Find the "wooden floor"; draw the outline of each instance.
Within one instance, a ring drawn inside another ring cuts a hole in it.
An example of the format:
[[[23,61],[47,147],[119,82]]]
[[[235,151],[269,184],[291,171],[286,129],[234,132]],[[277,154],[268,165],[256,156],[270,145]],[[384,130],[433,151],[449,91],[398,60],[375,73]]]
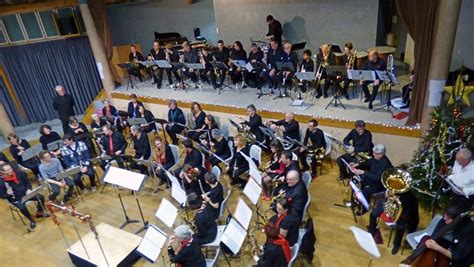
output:
[[[335,206],[334,203],[342,203],[345,189],[336,179],[338,172],[335,164],[333,168],[327,163],[324,167],[324,174],[311,184],[311,203],[309,212],[314,220],[317,238],[316,249],[312,264],[299,260],[294,266],[367,266],[369,259],[367,254],[358,246],[349,229],[350,225],[355,225],[350,209]],[[66,252],[66,245],[56,225],[52,222],[51,218],[38,220],[36,231],[27,234],[20,221],[13,221],[6,204],[3,201],[0,205],[0,230],[1,234],[0,243],[0,266],[73,266]],[[76,208],[81,212],[91,214],[95,225],[104,222],[118,228],[125,219],[115,191],[107,186],[104,193],[97,192],[86,194],[83,201],[75,201]],[[171,230],[161,223],[154,215],[163,197],[171,199],[169,191],[162,191],[156,194],[153,192],[157,182],[149,178],[146,182],[144,189],[138,193],[141,202],[145,217],[148,221],[171,233]],[[396,266],[409,253],[407,249],[403,255],[392,256],[386,245],[389,233],[388,227],[382,226],[381,230],[384,237],[385,244],[379,246],[382,257],[374,260],[373,266]],[[128,191],[122,190],[124,202],[130,217],[137,220],[140,216],[135,201]],[[241,257],[236,259],[231,259],[232,266],[250,266],[255,264],[249,255],[249,247],[245,247]],[[73,243],[78,240],[74,233],[71,223],[68,218],[61,215],[59,217],[69,242]],[[244,197],[239,189],[233,189],[229,206],[232,211],[239,197]],[[88,226],[80,223],[74,218],[82,235],[90,231]],[[140,228],[142,224],[132,224],[125,227],[125,230],[133,233]],[[142,258],[133,266],[150,266],[151,264]],[[357,226],[364,228],[368,221],[367,215],[360,220]],[[422,220],[420,227],[427,225],[428,215],[421,214]],[[228,266],[222,255],[219,260],[219,266]],[[260,245],[264,242],[263,235],[257,230]],[[159,260],[154,266],[163,266],[163,261]],[[269,203],[265,202],[263,207],[268,208]],[[223,177],[224,183],[227,184],[227,177]],[[273,215],[271,211],[268,216]]]

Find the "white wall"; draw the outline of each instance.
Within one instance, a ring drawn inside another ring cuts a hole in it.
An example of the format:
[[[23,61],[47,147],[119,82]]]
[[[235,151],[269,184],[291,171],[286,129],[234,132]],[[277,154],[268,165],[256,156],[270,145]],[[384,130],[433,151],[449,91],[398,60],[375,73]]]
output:
[[[456,34],[456,37],[452,55],[452,58],[450,68],[451,71],[457,69],[463,65],[471,69],[474,69],[474,25],[473,21],[474,9],[474,1],[470,0],[463,0],[462,3]]]

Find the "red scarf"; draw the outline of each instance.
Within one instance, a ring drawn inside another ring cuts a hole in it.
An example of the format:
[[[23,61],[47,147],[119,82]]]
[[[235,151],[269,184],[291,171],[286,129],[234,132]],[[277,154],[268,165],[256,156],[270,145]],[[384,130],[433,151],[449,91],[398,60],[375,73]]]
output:
[[[279,214],[275,222],[275,227],[280,228],[280,224],[282,221],[288,214],[287,212],[284,213],[280,215]]]
[[[182,243],[181,244],[177,252],[177,254],[187,245],[192,242],[192,238]],[[181,263],[176,263],[176,267],[183,267],[183,264]]]
[[[287,264],[291,259],[291,252],[289,244],[287,240],[281,235],[279,235],[279,238],[271,242],[272,244],[277,245],[281,247],[285,256]]]
[[[10,176],[4,175],[4,181],[7,182],[14,182],[15,184],[19,184],[19,180],[18,180],[16,172],[12,172],[14,173]]]
[[[110,135],[109,138],[109,149],[112,157],[114,155],[113,140],[112,135]]]

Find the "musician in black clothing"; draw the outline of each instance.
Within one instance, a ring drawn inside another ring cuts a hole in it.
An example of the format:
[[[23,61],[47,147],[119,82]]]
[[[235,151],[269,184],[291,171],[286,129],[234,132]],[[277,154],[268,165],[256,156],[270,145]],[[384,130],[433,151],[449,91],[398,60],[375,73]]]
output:
[[[242,189],[245,185],[247,181],[240,176],[249,170],[249,162],[239,153],[242,152],[248,156],[250,152],[250,148],[247,145],[245,137],[241,134],[237,134],[234,138],[234,156],[229,163],[229,165],[226,169],[227,173],[231,179],[231,185],[239,184]]]
[[[270,222],[274,223],[274,225],[280,229],[280,233],[288,242],[290,247],[294,245],[298,241],[300,220],[297,215],[292,209],[291,205],[289,204],[287,199],[283,198],[283,199],[278,200],[276,204],[276,208],[277,214],[270,218]]]
[[[276,40],[281,44],[282,40],[282,36],[283,32],[281,23],[277,20],[274,19],[272,15],[268,15],[266,19],[268,26],[268,33],[265,35],[269,38],[273,38]]]
[[[308,150],[316,151],[318,149],[326,149],[326,143],[324,134],[322,130],[318,128],[318,122],[315,118],[309,121],[307,130],[306,131],[303,143],[308,149],[307,149],[304,147],[300,147],[299,152],[299,161],[303,167],[303,171],[309,170],[309,167],[306,159],[308,155]],[[317,173],[316,169],[317,165],[317,161],[323,159],[317,159],[318,154],[311,154],[311,171],[314,178]],[[308,143],[311,142],[311,145]]]
[[[71,115],[69,122],[69,132],[67,133],[71,133],[75,141],[80,141],[84,143],[87,147],[89,152],[93,155],[97,154],[94,148],[90,139],[89,131],[87,127],[83,122],[79,122],[76,117],[72,116]]]
[[[137,125],[133,125],[131,128],[131,132],[135,154],[134,158],[142,160],[148,160],[151,154],[151,150],[148,135],[144,132],[143,128]],[[131,166],[132,169],[139,169],[142,174],[147,174],[147,169],[145,165],[138,164],[134,161]]]
[[[21,201],[23,197],[31,192],[32,188],[31,184],[28,179],[26,173],[19,170],[14,170],[12,166],[8,163],[4,163],[0,165],[0,197],[6,200],[19,209],[22,214],[30,221],[30,226],[33,230],[36,226],[36,223],[25,204]],[[37,202],[37,210],[36,218],[50,217],[44,213],[45,201],[44,195],[38,194],[30,200]]]
[[[151,60],[166,60],[166,57],[164,49],[163,49],[158,41],[154,41],[153,44],[153,48],[149,50],[148,59]],[[161,85],[163,77],[163,69],[159,68],[159,67],[155,65],[151,67],[152,69],[152,74],[154,82],[157,86],[158,89],[161,89]]]
[[[229,69],[231,77],[233,84],[236,84],[242,80],[242,75],[243,71],[240,67],[236,67],[233,63],[233,61],[242,61],[246,62],[247,60],[247,56],[246,52],[243,48],[243,46],[241,42],[236,40],[230,53],[230,60],[231,60],[229,65],[230,69]],[[244,88],[246,87],[245,85]]]
[[[102,129],[102,127],[109,124],[107,120],[102,117],[102,118],[98,115],[95,113],[94,112],[91,116],[91,120],[92,118],[90,125],[91,129],[93,132],[98,130]]]
[[[104,149],[102,152],[102,157],[105,157],[106,154],[116,160],[119,167],[121,168],[125,168],[124,161],[122,157],[124,155],[127,144],[124,139],[121,133],[112,130],[112,128],[108,125],[102,127],[102,131],[104,136],[101,140],[102,148]],[[101,164],[105,167],[105,161]]]
[[[221,208],[222,203],[224,199],[224,192],[223,187],[216,176],[211,172],[209,172],[204,175],[205,182],[210,187],[209,191],[201,194],[201,196],[208,209],[212,211],[214,215],[214,219],[217,220],[219,216],[219,211]]]
[[[320,81],[324,79],[324,85],[323,92],[321,91],[321,87],[319,83],[317,85],[317,93],[316,98],[320,98],[323,95],[326,99],[328,96],[328,92],[329,88],[333,81],[327,74],[326,69],[327,66],[336,64],[336,58],[330,47],[328,44],[323,44],[320,48],[320,53],[318,53],[316,62],[318,69],[320,72],[316,74],[316,78]]]
[[[177,102],[176,100],[172,99],[171,99],[168,104],[169,108],[168,115],[168,123],[166,126],[166,131],[171,138],[174,145],[178,145],[178,140],[176,134],[178,134],[182,132],[186,123],[185,117],[183,111],[178,107]],[[182,125],[177,125],[180,124]]]
[[[263,61],[264,54],[262,50],[260,49],[256,43],[252,43],[250,51],[248,55],[247,62],[249,62],[255,68],[250,72],[246,69],[242,70],[244,71],[244,76],[245,82],[248,86],[260,89],[261,87],[261,83],[259,79],[262,69],[255,64],[261,64]]]
[[[216,67],[215,72],[217,72],[219,76],[219,82],[216,81],[214,88],[215,89],[222,86],[224,82],[226,76],[229,60],[230,53],[229,49],[225,46],[223,40],[219,40],[217,43],[217,49],[218,50],[213,53],[213,58],[215,62],[219,62],[223,63],[226,67],[225,69],[223,68],[217,68]]]
[[[200,56],[200,62],[205,68],[201,70],[200,71],[200,76],[201,80],[205,83],[211,84],[211,82],[214,87],[216,87],[216,76],[213,67],[211,63],[213,60],[213,58],[211,54],[206,47],[202,47],[204,48],[201,48],[199,56]],[[206,76],[209,72],[210,79]]]
[[[10,160],[6,157],[4,153],[0,152],[0,165],[7,163],[10,163]]]
[[[168,253],[170,262],[178,265],[182,267],[206,267],[206,262],[203,254],[199,245],[192,236],[193,233],[189,226],[185,225],[181,225],[174,229],[174,235],[171,236],[168,241]],[[179,248],[176,254],[172,246],[175,241],[179,242]]]
[[[188,163],[191,167],[196,168],[203,168],[203,160],[201,152],[193,146],[193,141],[189,139],[185,139],[182,143],[185,149],[186,154],[183,165]],[[175,176],[179,178],[181,171],[182,173],[182,168],[178,168],[175,172]]]
[[[38,176],[39,172],[39,162],[37,158],[35,157],[24,161],[22,156],[25,151],[26,150],[31,147],[28,141],[24,139],[20,139],[16,134],[10,133],[7,137],[8,142],[11,144],[9,148],[9,151],[12,156],[17,163],[23,167],[29,169],[33,172],[35,176]]]
[[[130,96],[130,100],[131,100],[128,104],[127,110],[129,118],[135,118],[138,114],[138,110],[139,106],[143,106],[143,104],[142,102],[137,100],[137,98],[136,94],[131,94]]]
[[[283,69],[278,72],[278,81],[282,83],[283,86],[291,85],[292,83],[292,79],[296,70],[297,70],[297,62],[298,60],[296,52],[292,51],[291,48],[292,47],[291,43],[287,42],[286,41],[283,45],[283,51],[280,55],[280,59],[278,61],[282,63],[289,63],[291,64],[293,68],[292,70],[288,69]]]
[[[144,106],[139,106],[138,111],[137,118],[143,118],[147,121],[146,122],[145,124],[141,124],[140,126],[143,130],[146,133],[155,132],[157,131],[156,124],[154,120],[155,118],[151,111],[147,110],[146,110]]]
[[[143,75],[141,74],[141,70],[145,68],[144,66],[139,63],[145,61],[144,57],[140,52],[136,51],[136,46],[132,44],[130,47],[130,51],[128,58],[129,62],[132,66],[128,71],[129,75],[132,75],[138,77],[141,83],[143,80]]]
[[[265,138],[264,134],[260,128],[260,127],[264,127],[261,116],[256,113],[256,107],[252,104],[248,106],[247,107],[247,113],[249,117],[249,120],[242,123],[246,124],[250,128],[250,132],[254,134],[256,138],[259,142],[263,142]]]
[[[188,132],[188,137],[195,141],[199,141],[199,136],[203,134],[205,129],[205,124],[206,114],[202,109],[199,103],[195,102],[194,101],[191,105],[192,120],[193,119],[195,124],[194,128],[189,131]]]
[[[202,141],[200,142],[208,148],[210,148],[214,150],[214,154],[216,155],[223,160],[227,159],[231,156],[231,152],[228,144],[228,140],[222,135],[220,130],[218,129],[212,129],[211,132],[212,139],[210,143],[209,144],[207,139],[200,140]],[[209,158],[209,162],[210,161],[212,166],[219,166],[217,165],[222,161],[218,159],[213,155],[212,154]]]
[[[67,133],[68,129],[69,117],[75,115],[74,110],[75,102],[74,104],[74,99],[71,95],[66,93],[64,87],[60,85],[59,85],[55,87],[57,94],[57,95],[53,100],[53,104],[52,102],[53,107],[57,112],[62,123],[63,131],[63,133]]]
[[[260,76],[269,83],[269,87],[271,88],[271,94],[275,88],[276,90],[278,86],[277,73],[278,75],[277,61],[279,61],[283,52],[281,48],[280,47],[278,40],[276,40],[272,38],[270,41],[270,49],[268,50],[267,57],[267,69],[265,69],[261,72]]]
[[[40,126],[39,132],[41,135],[39,139],[40,142],[43,150],[49,150],[47,145],[56,141],[61,140],[61,136],[56,132],[52,130],[51,126],[47,125],[48,124],[44,124]],[[51,152],[57,156],[60,154],[59,149],[57,149],[53,151],[49,151]]]
[[[188,41],[186,41],[182,43],[183,49],[183,54],[182,63],[199,63],[199,57],[196,49],[192,48],[191,47]],[[196,85],[198,81],[198,77],[195,71],[195,70],[188,68],[184,68],[183,75],[191,78],[192,82],[196,83]]]
[[[214,218],[214,213],[202,200],[201,196],[194,193],[192,193],[187,196],[187,204],[192,210],[196,210],[194,218],[194,224],[196,228],[196,232],[194,233],[193,238],[197,244],[201,245],[213,242],[217,235],[217,226],[216,222]]]
[[[407,192],[395,194],[391,197],[396,198],[400,201],[402,208],[401,214],[396,223],[396,228],[395,236],[393,241],[392,254],[393,255],[397,254],[399,249],[401,245],[402,238],[405,232],[410,233],[415,232],[417,229],[419,221],[418,201],[414,194],[410,191]],[[376,201],[375,207],[370,214],[370,221],[368,230],[373,236],[376,232],[377,226],[377,218],[381,217],[382,220],[387,220],[388,224],[389,223],[395,222],[390,219],[397,219],[395,218],[388,218],[386,214],[384,214],[384,203],[386,202],[388,194],[388,190],[383,194],[385,195],[384,199],[380,201]]]
[[[365,153],[370,154],[372,146],[372,136],[370,131],[366,129],[365,121],[360,120],[355,121],[355,128],[351,130],[347,136],[343,140],[344,145],[348,147],[347,149],[347,153],[339,157],[337,161],[339,167],[340,173],[339,179],[344,179],[348,177],[347,167],[342,160],[343,159],[348,163],[355,161],[357,153]]]
[[[342,57],[342,62],[344,66],[348,69],[354,69],[357,65],[357,60],[356,56],[353,52],[353,46],[351,42],[349,42],[344,44],[344,53]],[[342,94],[347,98],[345,99],[349,99],[349,96],[347,91],[350,83],[352,80],[350,79],[346,76],[343,81],[343,87]],[[352,63],[350,62],[352,57],[353,58]]]
[[[370,197],[374,194],[386,190],[381,181],[381,177],[384,172],[389,169],[393,167],[390,161],[386,155],[386,147],[382,144],[376,144],[373,149],[373,158],[359,164],[352,164],[352,168],[351,171],[362,178],[362,187],[361,189],[362,193],[369,203],[370,201]],[[366,212],[364,206],[362,211],[357,213],[361,215]]]
[[[308,200],[308,193],[307,188],[305,184],[301,179],[300,173],[296,170],[289,170],[286,176],[286,183],[284,187],[280,189],[278,193],[284,193],[286,199],[291,205],[294,211],[297,213],[300,220],[303,220],[305,211],[304,209],[306,204]]]
[[[360,81],[360,85],[362,85],[363,93],[364,91],[365,98],[364,102],[369,102],[369,109],[373,108],[372,104],[376,97],[378,92],[379,87],[381,83],[380,76],[379,78],[376,72],[376,80],[372,81]],[[374,49],[374,50],[369,51],[368,58],[363,70],[380,71],[386,71],[386,64],[384,60],[378,56],[378,51]],[[373,90],[371,95],[368,89],[368,84],[373,83]]]
[[[266,242],[263,246],[263,255],[261,255],[257,263],[256,267],[287,267],[289,262],[291,259],[291,250],[287,240],[280,235],[280,229],[270,222],[264,226],[264,232],[266,236]]]
[[[178,63],[180,58],[178,51],[172,47],[171,43],[168,43],[165,47],[165,57],[168,62],[172,65],[172,68],[169,68],[165,69],[167,75],[169,86],[174,89],[173,81],[171,75],[172,74],[175,76],[177,83],[181,83],[181,78],[178,72],[178,68],[174,66],[173,67],[173,63]]]
[[[263,184],[262,182],[263,192],[272,192],[273,196],[277,195],[280,191],[280,189],[286,188],[285,181],[286,177],[289,171],[297,171],[301,175],[300,169],[297,161],[293,161],[293,152],[290,150],[284,150],[281,154],[280,160],[279,161],[279,165],[278,169],[271,171],[267,170],[262,176]],[[273,181],[280,183],[275,189],[273,186]]]
[[[277,126],[283,126],[283,136],[284,138],[289,137],[296,140],[300,140],[299,124],[294,118],[294,114],[292,113],[285,113],[285,119],[277,121],[270,121],[270,124],[272,129],[276,129]]]
[[[413,70],[410,74],[409,79],[409,83],[403,86],[402,89],[402,102],[404,105],[400,107],[400,109],[404,109],[409,108],[410,103],[410,99],[411,91],[413,90],[415,74]]]
[[[167,182],[167,187],[169,187],[168,180],[165,171],[170,169],[176,163],[170,146],[162,141],[161,137],[157,136],[154,141],[154,150],[153,155],[154,161],[158,164],[155,168],[155,172],[160,180],[159,186],[160,186]]]
[[[443,219],[439,222],[431,236],[433,237],[439,235],[449,224],[455,224],[453,229],[447,231],[439,238],[437,240],[431,239],[426,240],[425,244],[427,248],[438,252],[450,259],[450,266],[457,266],[464,267],[471,266],[474,262],[474,243],[472,238],[474,235],[474,222],[472,216],[472,210],[471,212],[471,216],[462,214],[465,210],[461,207],[455,206],[451,206],[446,209]],[[459,216],[464,216],[464,217],[456,218]]]
[[[312,54],[311,50],[305,50],[303,53],[303,59],[300,65],[300,72],[314,72],[314,63],[311,57],[313,55]],[[301,92],[306,93],[308,81],[306,80],[302,80],[304,81],[300,81],[299,86],[301,90]]]

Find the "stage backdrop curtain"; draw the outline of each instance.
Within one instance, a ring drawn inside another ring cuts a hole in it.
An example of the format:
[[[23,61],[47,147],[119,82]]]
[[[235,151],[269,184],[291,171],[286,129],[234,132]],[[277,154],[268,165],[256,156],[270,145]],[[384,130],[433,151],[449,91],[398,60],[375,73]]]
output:
[[[14,101],[10,94],[8,92],[7,85],[6,85],[4,80],[0,77],[0,101],[3,105],[6,111],[9,116],[11,122],[12,122],[13,126],[16,126],[21,125],[22,119],[20,115],[20,113],[16,106],[15,107]]]
[[[106,58],[107,58],[112,77],[117,84],[121,84],[121,80],[116,68],[113,67],[112,56],[113,58],[113,51],[112,36],[110,31],[108,18],[107,11],[107,0],[89,0],[88,3],[98,34],[101,39],[104,48],[106,53]]]
[[[429,94],[428,89],[429,70],[431,63],[434,33],[434,28],[438,6],[438,0],[396,0],[397,11],[408,32],[414,41],[414,54],[415,58],[414,69],[415,73],[414,88],[411,98],[410,111],[406,125],[414,125],[421,122],[426,98]]]
[[[11,98],[5,86],[0,86],[2,91],[2,98],[6,97],[5,105],[15,126],[19,126],[35,122],[43,122],[59,117],[52,106],[52,101],[56,93],[54,89],[56,85],[63,85],[68,93],[74,97],[76,105],[75,110],[76,114],[82,114],[101,89],[102,85],[87,36],[67,39],[0,48],[0,63],[3,67],[11,83],[26,114],[25,120],[18,118],[16,108],[9,108],[6,102],[10,102]]]

